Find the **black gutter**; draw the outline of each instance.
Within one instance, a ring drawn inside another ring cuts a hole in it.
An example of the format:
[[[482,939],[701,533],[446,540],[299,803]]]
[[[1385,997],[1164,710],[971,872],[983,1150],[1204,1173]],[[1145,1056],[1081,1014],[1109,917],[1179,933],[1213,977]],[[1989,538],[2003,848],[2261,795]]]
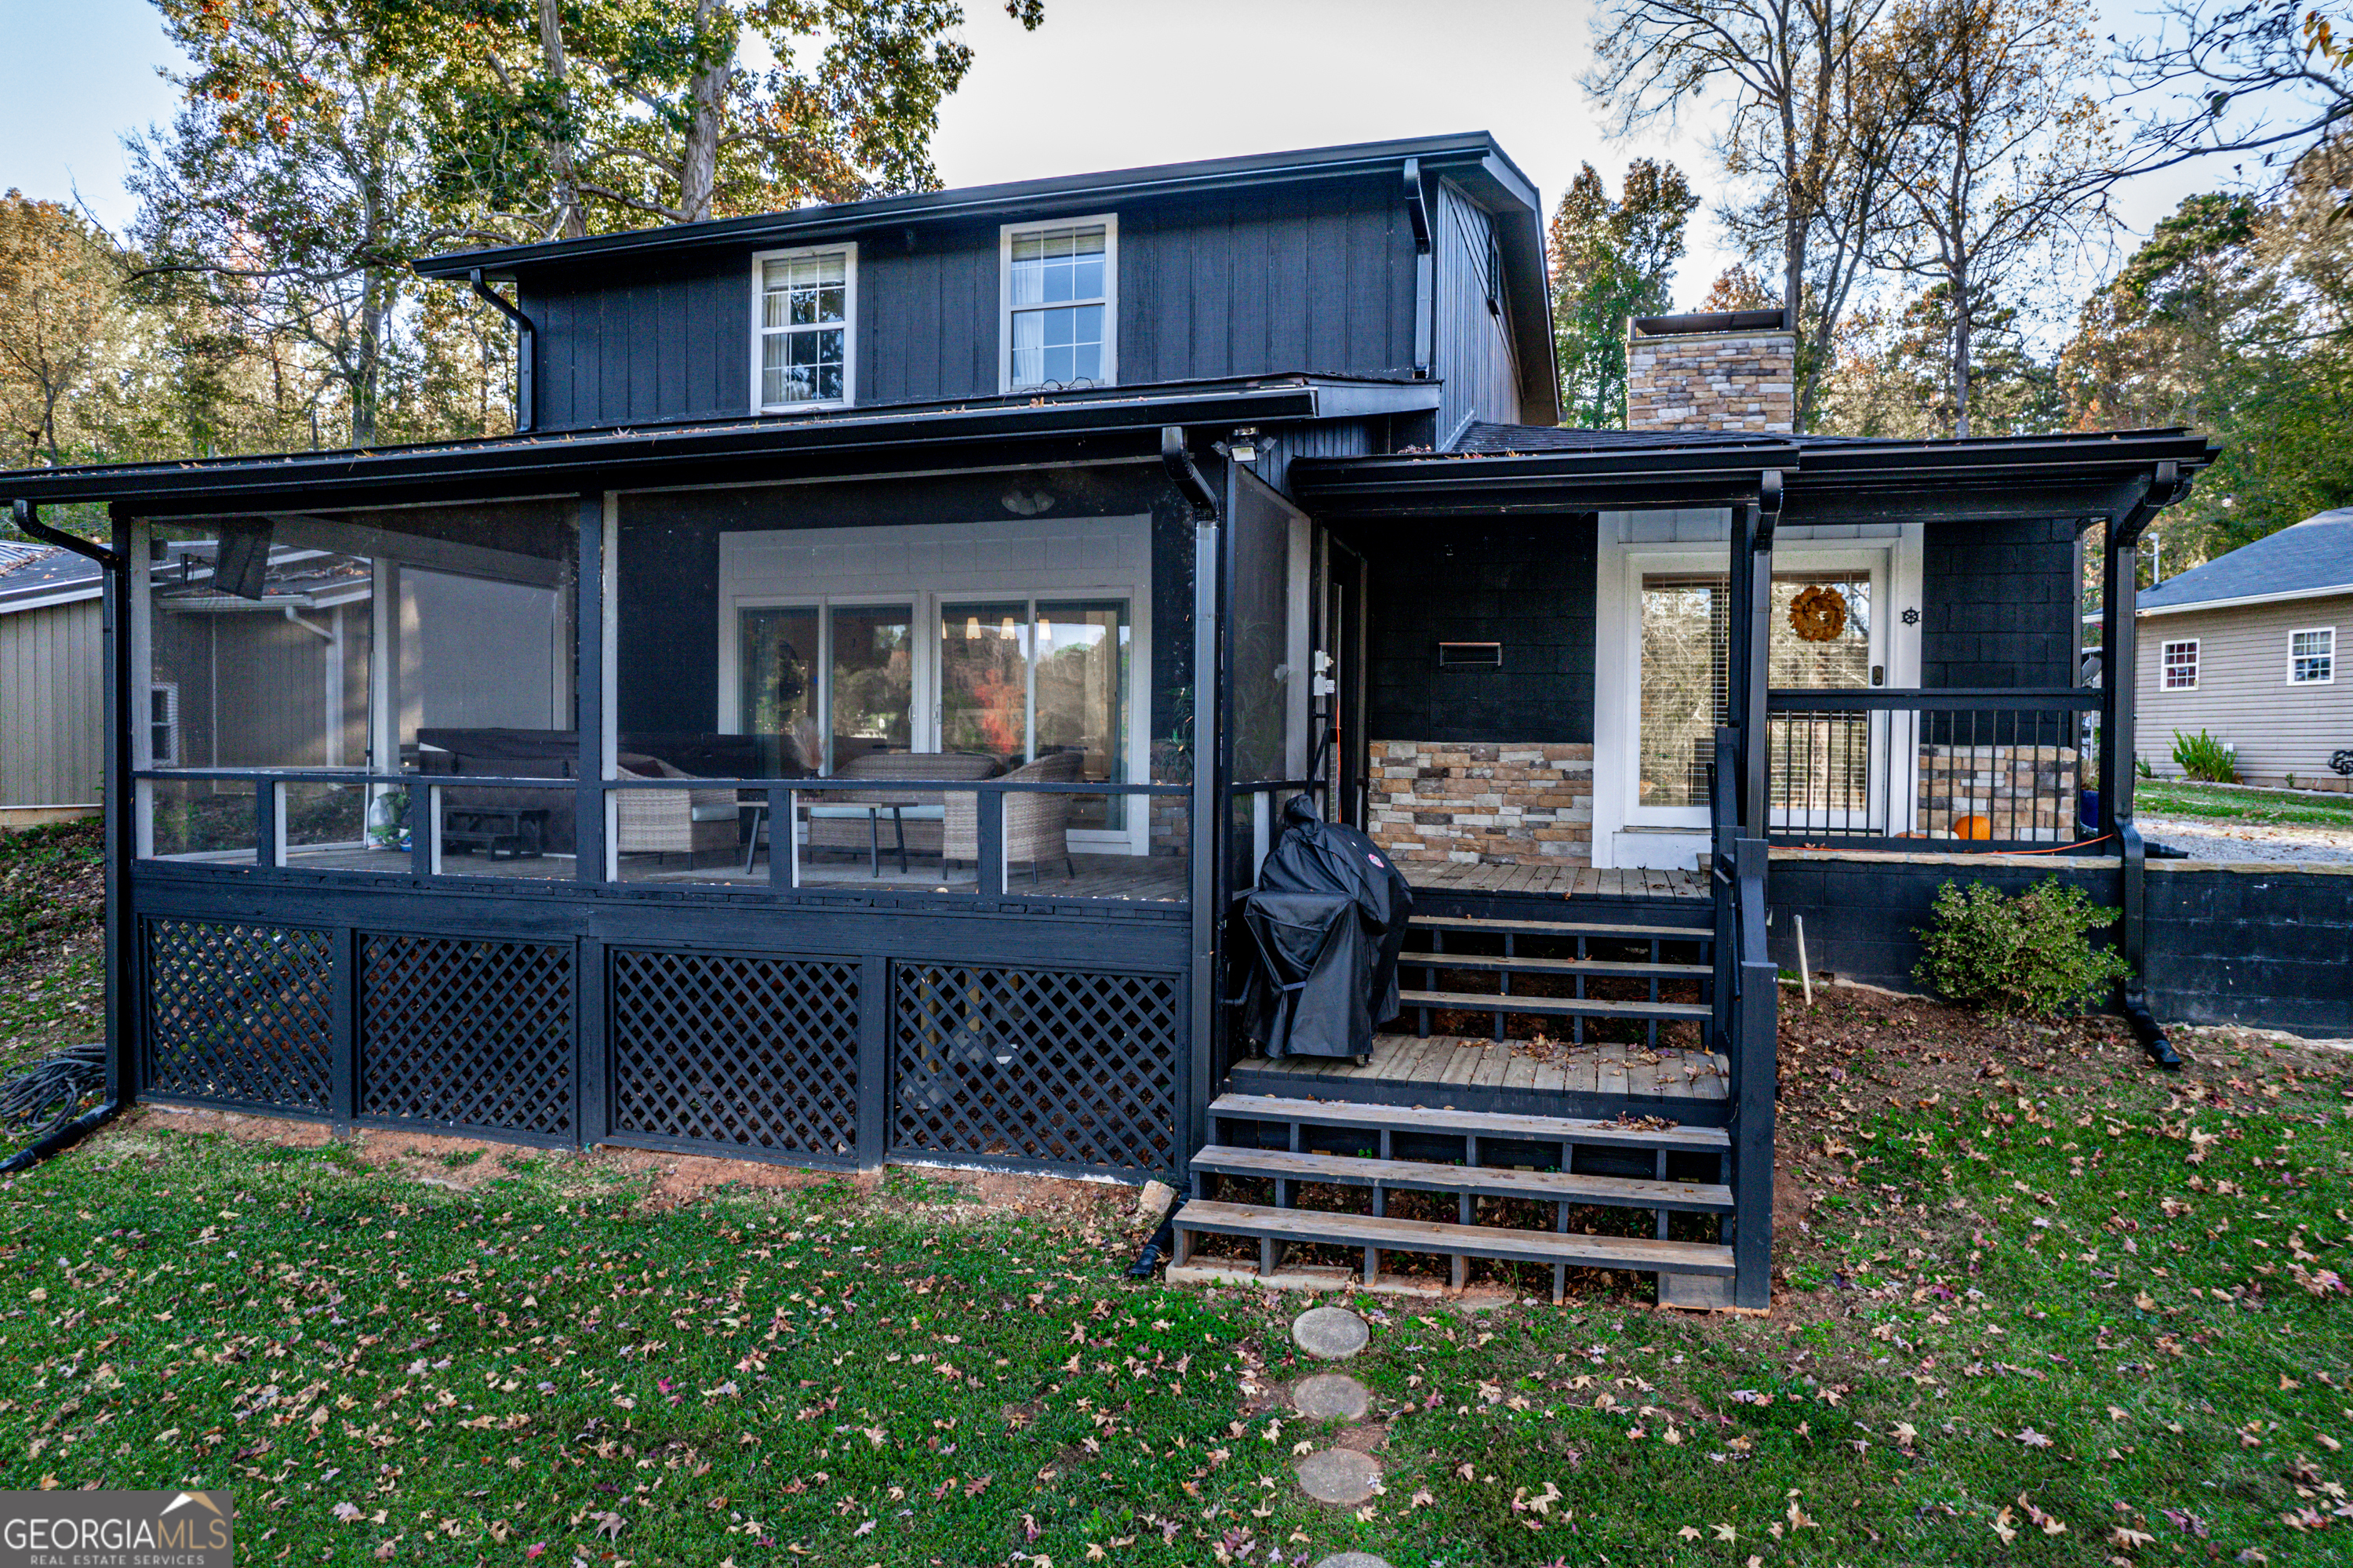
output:
[[[1753,444],[1712,444],[1683,447],[1618,447],[1529,454],[1294,460],[1288,470],[1288,485],[1302,505],[1322,517],[1441,516],[1532,511],[1567,511],[1734,504],[1761,500],[1767,474],[1798,468],[1799,449],[1784,440],[1767,439]]]
[[[536,412],[534,374],[536,326],[529,316],[488,286],[482,267],[470,268],[469,275],[471,291],[515,324],[518,332],[517,369],[517,433],[529,432],[536,427]]]
[[[0,472],[0,493],[42,502],[109,500],[148,516],[206,514],[252,509],[265,502],[290,501],[314,507],[334,494],[492,497],[571,493],[612,483],[633,488],[744,477],[772,479],[968,466],[1156,455],[1159,430],[1169,425],[1211,428],[1318,417],[1320,388],[1304,378],[1157,397],[1136,396],[923,409],[853,418],[746,420],[718,426],[589,430],[398,449]],[[1396,392],[1426,397],[1428,387],[1398,383]]]
[[[55,528],[39,521],[34,503],[20,497],[12,501],[12,522],[18,530],[31,537],[92,560],[104,571],[119,571],[125,564],[122,556],[111,548]]]

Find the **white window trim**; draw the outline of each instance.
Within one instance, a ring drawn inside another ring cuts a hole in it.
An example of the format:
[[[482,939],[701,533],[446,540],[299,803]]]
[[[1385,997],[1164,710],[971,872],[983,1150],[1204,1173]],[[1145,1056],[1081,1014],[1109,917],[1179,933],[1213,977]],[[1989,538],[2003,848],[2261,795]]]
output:
[[[859,349],[858,246],[854,240],[754,252],[751,258],[749,379],[750,407],[755,414],[851,407],[856,405]],[[813,257],[840,253],[845,258],[844,344],[843,396],[839,398],[774,404],[763,403],[763,343],[767,332],[763,328],[764,271],[767,261]]]
[[[2333,684],[2336,669],[2336,627],[2328,626],[2289,630],[2287,650],[2286,682],[2290,684]],[[2316,636],[2327,633],[2329,674],[2326,678],[2317,680],[2299,679],[2296,673],[2295,639],[2300,636]]]
[[[1119,224],[1116,214],[1100,214],[1003,225],[1000,228],[999,264],[1000,294],[997,324],[1000,393],[1008,394],[1033,389],[1014,385],[1011,371],[1011,323],[1014,309],[1011,294],[1011,247],[1016,235],[1100,225],[1105,229],[1105,286],[1102,300],[1105,313],[1102,375],[1096,385],[1112,387],[1118,385],[1117,363]]]
[[[2168,692],[2198,691],[2202,676],[2202,654],[2199,638],[2160,641],[2158,675],[2159,694]],[[2190,651],[2189,672],[2192,678],[2187,685],[2175,685],[2168,682],[2168,661],[2174,650],[2185,648]]]

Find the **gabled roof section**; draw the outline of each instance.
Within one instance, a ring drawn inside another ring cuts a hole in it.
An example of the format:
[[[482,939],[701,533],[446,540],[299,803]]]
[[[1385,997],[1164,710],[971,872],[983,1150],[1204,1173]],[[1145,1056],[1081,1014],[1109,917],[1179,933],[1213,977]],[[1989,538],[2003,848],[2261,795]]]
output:
[[[2353,593],[2353,506],[2325,511],[2163,582],[2138,595],[2137,607],[2142,614],[2159,614],[2190,609]]]
[[[1491,207],[1517,206],[1542,221],[1537,188],[1485,131],[1191,162],[922,193],[578,238],[449,253],[419,260],[415,269],[427,278],[461,279],[479,268],[490,281],[512,281],[519,270],[580,260],[610,258],[649,251],[807,240],[955,219],[1013,219],[1033,214],[1076,211],[1123,201],[1381,173],[1397,175],[1403,203],[1402,174],[1409,160],[1459,182]],[[1536,276],[1543,276],[1539,236]]]

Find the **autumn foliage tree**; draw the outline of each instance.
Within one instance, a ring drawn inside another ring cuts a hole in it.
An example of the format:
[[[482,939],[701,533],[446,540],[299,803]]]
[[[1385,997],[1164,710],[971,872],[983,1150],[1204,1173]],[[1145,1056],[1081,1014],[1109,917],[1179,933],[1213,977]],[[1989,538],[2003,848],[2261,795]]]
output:
[[[1672,308],[1671,277],[1683,252],[1685,226],[1699,199],[1675,165],[1642,159],[1629,166],[1621,197],[1612,198],[1590,163],[1583,164],[1556,209],[1549,234],[1556,347],[1560,371],[1564,423],[1590,428],[1622,428],[1627,410],[1626,325],[1629,317],[1668,313]]]
[[[58,465],[89,441],[79,403],[110,364],[123,328],[116,295],[120,278],[110,250],[79,216],[59,203],[30,199],[13,188],[0,197],[0,463],[14,466],[41,461]]]

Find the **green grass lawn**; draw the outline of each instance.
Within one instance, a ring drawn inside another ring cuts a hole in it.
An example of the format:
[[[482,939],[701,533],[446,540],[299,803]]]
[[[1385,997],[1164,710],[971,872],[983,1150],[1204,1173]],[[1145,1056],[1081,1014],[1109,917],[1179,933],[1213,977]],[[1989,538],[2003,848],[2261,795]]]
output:
[[[499,1152],[376,1167],[348,1144],[304,1150],[185,1132],[153,1111],[0,1188],[10,1297],[0,1320],[0,1486],[227,1485],[237,1490],[243,1562],[654,1564],[1303,1563],[1353,1547],[1409,1565],[2310,1563],[2353,1560],[2343,1442],[2353,1442],[2353,1340],[2345,1290],[2353,1082],[2337,1058],[2247,1046],[2168,1080],[2074,1040],[2019,1034],[2048,1058],[1951,1057],[1950,1088],[1869,1086],[1920,1051],[1887,1014],[1791,1004],[1786,1153],[1811,1200],[1770,1319],[1659,1314],[1625,1281],[1593,1280],[1567,1308],[1523,1303],[1476,1316],[1392,1298],[1358,1298],[1375,1332],[1356,1371],[1377,1400],[1352,1442],[1378,1447],[1388,1491],[1354,1512],[1305,1503],[1289,1475],[1300,1447],[1329,1439],[1281,1406],[1282,1387],[1308,1371],[1285,1332],[1300,1298],[1126,1284],[1125,1193],[1096,1188],[1044,1218],[973,1202],[955,1177],[899,1175],[871,1192],[845,1181],[659,1204],[611,1157]]]
[[[2245,823],[2322,825],[2353,830],[2353,795],[2328,795],[2205,785],[2183,780],[2143,779],[2135,784],[2137,807],[2147,813]]]

